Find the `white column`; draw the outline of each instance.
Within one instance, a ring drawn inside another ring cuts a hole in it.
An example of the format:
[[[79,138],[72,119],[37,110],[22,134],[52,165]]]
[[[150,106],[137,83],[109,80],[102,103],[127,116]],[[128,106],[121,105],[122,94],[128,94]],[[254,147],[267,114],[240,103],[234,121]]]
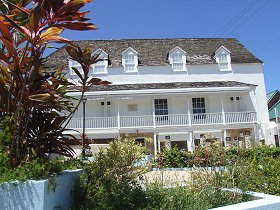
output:
[[[157,136],[155,132],[154,134],[154,157],[156,157],[157,153]]]
[[[188,117],[188,122],[190,128],[191,125],[191,121],[190,108],[190,102],[189,98],[187,98],[187,102],[188,110],[187,109]]]
[[[152,106],[153,120],[153,126],[155,129],[156,125],[155,114],[155,107],[154,100],[152,97]]]
[[[225,125],[226,124],[225,119],[224,105],[224,103],[223,96],[220,97],[221,102],[222,114],[223,125]]]
[[[257,101],[255,90],[253,91],[255,106],[256,116],[256,120],[258,123],[258,114]]]
[[[160,140],[158,139],[157,143],[158,141],[158,151],[160,154],[161,150]]]
[[[224,129],[222,134],[224,143],[225,148],[227,146],[226,141],[226,129]]]
[[[254,144],[258,143],[259,141],[258,136],[256,132],[257,128],[256,130],[256,125],[258,124],[254,123],[253,126],[254,136],[255,140],[254,138]]]
[[[193,145],[193,131],[190,131],[188,132],[189,136],[188,141],[187,140],[188,151],[191,152],[194,150]]]
[[[119,100],[118,98],[117,101],[117,122],[118,130],[120,130],[120,111],[119,108],[120,110]]]

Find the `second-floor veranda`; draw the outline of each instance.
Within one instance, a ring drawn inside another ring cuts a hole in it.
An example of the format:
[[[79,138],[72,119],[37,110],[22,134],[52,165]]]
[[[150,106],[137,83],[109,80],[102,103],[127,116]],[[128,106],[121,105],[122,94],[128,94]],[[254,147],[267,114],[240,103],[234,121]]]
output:
[[[104,129],[145,128],[174,127],[183,126],[192,127],[204,125],[227,125],[247,123],[257,123],[257,114],[255,108],[256,103],[253,92],[255,90],[249,86],[242,86],[240,87],[225,87],[197,89],[188,89],[188,91],[183,89],[153,90],[144,90],[140,91],[134,90],[111,91],[97,92],[90,92],[86,94],[87,100],[85,104],[85,129]],[[83,125],[82,104],[78,112],[68,125],[70,129],[82,129]]]

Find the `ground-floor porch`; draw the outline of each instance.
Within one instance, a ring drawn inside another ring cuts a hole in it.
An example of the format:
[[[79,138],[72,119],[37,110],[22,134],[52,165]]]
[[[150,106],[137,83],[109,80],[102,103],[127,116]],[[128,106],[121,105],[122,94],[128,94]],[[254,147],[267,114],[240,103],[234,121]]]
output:
[[[145,145],[151,154],[156,155],[165,148],[171,148],[176,146],[179,150],[193,151],[200,145],[207,145],[215,141],[219,141],[226,147],[234,145],[249,147],[259,142],[259,127],[257,123],[244,124],[221,126],[206,125],[202,126],[198,126],[194,129],[189,127],[169,127],[153,128],[119,129],[113,129],[104,131],[86,130],[86,135],[90,142],[91,151],[95,153],[99,151],[99,147],[106,147],[112,139],[118,138],[124,135],[135,140],[137,142]]]

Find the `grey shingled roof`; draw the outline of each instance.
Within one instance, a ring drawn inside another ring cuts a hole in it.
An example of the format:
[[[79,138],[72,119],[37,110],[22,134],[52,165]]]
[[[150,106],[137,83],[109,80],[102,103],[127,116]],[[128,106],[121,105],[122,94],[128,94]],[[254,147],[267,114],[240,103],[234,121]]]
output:
[[[232,63],[262,63],[262,61],[257,58],[250,52],[235,38],[176,38],[172,39],[131,39],[109,40],[91,40],[75,41],[72,43],[78,44],[81,48],[89,47],[93,49],[93,51],[100,48],[109,54],[110,66],[116,67],[121,65],[121,53],[129,47],[131,47],[138,52],[139,66],[160,66],[169,65],[168,56],[169,51],[177,46],[184,50],[187,54],[187,64],[212,64],[216,63],[213,57],[216,50],[221,46],[226,47],[231,53],[231,59]],[[46,63],[50,68],[56,68],[62,65],[68,68],[68,57],[64,46],[48,56]]]
[[[112,91],[131,90],[135,90],[156,89],[170,89],[191,88],[199,88],[220,87],[251,87],[258,86],[252,84],[244,83],[233,81],[211,81],[207,82],[185,82],[165,83],[155,83],[125,84],[116,85],[98,86],[92,86],[89,91]]]

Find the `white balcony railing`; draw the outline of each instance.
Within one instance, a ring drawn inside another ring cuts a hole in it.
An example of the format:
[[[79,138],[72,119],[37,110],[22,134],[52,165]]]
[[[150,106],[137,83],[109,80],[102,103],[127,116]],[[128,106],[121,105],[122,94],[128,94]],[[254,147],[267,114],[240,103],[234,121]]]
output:
[[[118,128],[139,128],[143,127],[145,128],[154,127],[177,126],[190,126],[201,125],[224,124],[249,123],[253,123],[256,122],[256,112],[228,112],[224,113],[213,113],[191,114],[181,114],[153,116],[154,115],[132,116],[124,116],[116,117],[118,116],[110,117],[85,117],[85,128],[90,129],[95,129]],[[67,127],[73,129],[82,129],[83,125],[82,118],[73,118],[70,122]]]

